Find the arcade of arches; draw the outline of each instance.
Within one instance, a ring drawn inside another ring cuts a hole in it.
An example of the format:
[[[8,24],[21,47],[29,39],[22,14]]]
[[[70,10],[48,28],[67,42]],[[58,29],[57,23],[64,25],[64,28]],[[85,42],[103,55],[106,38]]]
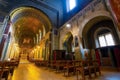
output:
[[[30,63],[31,62],[35,63],[38,61],[47,61],[49,62],[45,64],[41,62],[37,63],[39,65],[45,66],[49,67],[52,64],[48,65],[50,61],[65,60],[81,60],[90,59],[91,61],[97,59],[100,66],[104,69],[112,69],[116,71],[120,71],[120,42],[120,31],[117,26],[118,26],[113,18],[113,17],[109,11],[102,8],[98,10],[96,6],[96,11],[88,11],[89,14],[84,14],[86,15],[79,16],[80,13],[77,14],[70,19],[63,25],[59,28],[57,30],[53,24],[48,16],[42,11],[36,8],[30,7],[20,7],[11,11],[10,14],[5,17],[4,22],[6,24],[6,28],[4,29],[4,33],[0,35],[1,39],[0,50],[1,61],[20,60],[21,60],[26,63]],[[69,23],[69,27],[65,26]],[[85,11],[83,8],[83,12]],[[86,59],[86,55],[87,53],[87,57]],[[71,79],[69,80],[73,80],[73,78]],[[16,78],[15,76],[12,77]],[[43,79],[46,80],[48,79]],[[67,79],[62,79],[65,80]]]
[[[10,31],[11,37],[9,46],[9,50],[8,53],[10,54],[6,54],[6,55],[5,59],[10,58],[17,58],[22,54],[27,54],[28,57],[36,59],[45,60],[43,59],[48,60],[48,56],[51,52],[50,51],[51,45],[50,47],[51,37],[51,31],[52,27],[50,21],[46,15],[42,12],[36,9],[28,7],[22,7],[18,8],[12,11],[10,15],[11,19],[9,20],[11,21],[10,24]],[[15,53],[17,52],[18,54]]]

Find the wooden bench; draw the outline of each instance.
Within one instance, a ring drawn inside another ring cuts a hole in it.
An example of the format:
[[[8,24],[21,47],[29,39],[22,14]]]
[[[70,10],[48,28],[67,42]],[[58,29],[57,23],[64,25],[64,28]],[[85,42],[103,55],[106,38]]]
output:
[[[52,69],[56,69],[57,61],[55,60],[51,60],[50,63],[50,68]]]
[[[41,66],[42,60],[34,60],[35,65],[40,66]]]
[[[2,79],[3,71],[3,62],[0,61],[0,80]]]
[[[70,60],[66,62],[68,63],[64,66],[64,76],[70,76],[69,74],[71,73],[76,74],[76,69],[81,66],[81,60]],[[68,74],[66,75],[65,74],[66,72]]]
[[[0,61],[0,80],[3,78],[5,78],[5,80],[7,80],[9,73],[13,74],[14,70],[14,68],[18,66],[19,62],[19,60],[17,59],[13,60],[7,61]]]
[[[5,78],[5,80],[9,79],[8,78],[8,74],[9,76],[10,69],[7,65],[6,62],[2,62],[1,60],[0,65],[0,69],[1,75],[0,75],[2,80],[2,78]]]

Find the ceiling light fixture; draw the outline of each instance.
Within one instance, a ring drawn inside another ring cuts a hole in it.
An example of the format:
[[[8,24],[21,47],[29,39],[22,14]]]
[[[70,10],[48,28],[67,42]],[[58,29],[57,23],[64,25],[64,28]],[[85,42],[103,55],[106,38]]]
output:
[[[72,26],[70,24],[66,24],[66,27],[69,28]]]

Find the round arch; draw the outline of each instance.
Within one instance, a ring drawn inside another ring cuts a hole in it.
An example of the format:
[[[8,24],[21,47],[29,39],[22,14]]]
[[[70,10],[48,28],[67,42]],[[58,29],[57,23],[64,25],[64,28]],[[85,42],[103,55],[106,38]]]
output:
[[[63,47],[68,53],[71,52],[72,52],[73,40],[73,36],[71,32],[67,32],[64,37],[63,42],[62,40],[63,46]]]
[[[81,38],[82,36],[83,30],[84,30],[86,25],[89,23],[90,26],[87,28],[89,29],[91,25],[93,25],[95,23],[105,19],[106,20],[107,19],[111,19],[112,21],[112,18],[109,12],[105,11],[99,11],[89,14],[93,16],[86,17],[85,19],[82,19],[84,20],[80,23],[82,23],[79,27],[79,33]],[[90,24],[89,22],[92,20],[92,22]],[[98,17],[99,17],[99,18],[98,19]]]
[[[12,22],[13,24],[16,20],[17,19],[20,17],[29,15],[40,19],[45,25],[45,27],[46,31],[50,30],[52,27],[52,22],[46,14],[47,13],[45,13],[39,9],[31,6],[22,6],[18,7],[14,9],[9,13],[10,17],[10,19]],[[32,13],[28,13],[27,11],[29,10],[32,10],[28,12],[30,12]],[[34,15],[35,13],[40,14],[38,15]],[[35,11],[36,12],[33,12],[31,11]],[[22,13],[23,13],[23,14],[22,15]],[[25,14],[24,15],[24,13],[25,13]],[[26,10],[26,11],[25,11],[25,10]]]
[[[92,19],[86,24],[85,25],[82,32],[82,36],[84,44],[85,49],[86,48],[90,48],[88,49],[93,48],[93,49],[99,46],[96,46],[96,35],[97,35],[99,31],[103,31],[110,30],[108,31],[112,32],[113,36],[115,36],[116,39],[115,40],[116,43],[120,43],[116,41],[119,41],[118,35],[117,35],[115,27],[112,20],[110,20],[112,19],[106,16],[98,16],[96,17],[95,17]]]
[[[9,15],[10,15],[10,19],[12,24],[13,29],[13,33],[15,37],[15,40],[17,40],[19,44],[19,41],[23,41],[22,37],[23,38],[22,34],[23,35],[26,35],[24,36],[30,39],[34,39],[32,38],[38,39],[40,34],[40,30],[42,33],[42,37],[44,37],[47,32],[51,31],[52,27],[52,23],[47,15],[42,11],[36,8],[28,6],[22,6],[24,7],[19,7],[14,9],[14,10],[11,11]],[[38,35],[36,38],[36,34]],[[30,32],[31,34],[31,35],[29,34]],[[36,40],[39,41],[41,40]]]

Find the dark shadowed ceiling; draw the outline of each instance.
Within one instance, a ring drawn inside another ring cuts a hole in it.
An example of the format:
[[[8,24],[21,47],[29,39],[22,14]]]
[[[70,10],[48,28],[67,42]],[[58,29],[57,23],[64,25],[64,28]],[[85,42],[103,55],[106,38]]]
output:
[[[21,7],[30,6],[28,7],[33,7],[41,11],[46,14],[51,21],[53,25],[54,26],[58,28],[66,22],[64,21],[66,21],[76,14],[76,13],[82,9],[88,4],[92,1],[94,0],[76,0],[76,7],[72,10],[69,12],[67,12],[67,1],[69,0],[0,0],[0,15],[9,15],[11,11],[17,8]]]

